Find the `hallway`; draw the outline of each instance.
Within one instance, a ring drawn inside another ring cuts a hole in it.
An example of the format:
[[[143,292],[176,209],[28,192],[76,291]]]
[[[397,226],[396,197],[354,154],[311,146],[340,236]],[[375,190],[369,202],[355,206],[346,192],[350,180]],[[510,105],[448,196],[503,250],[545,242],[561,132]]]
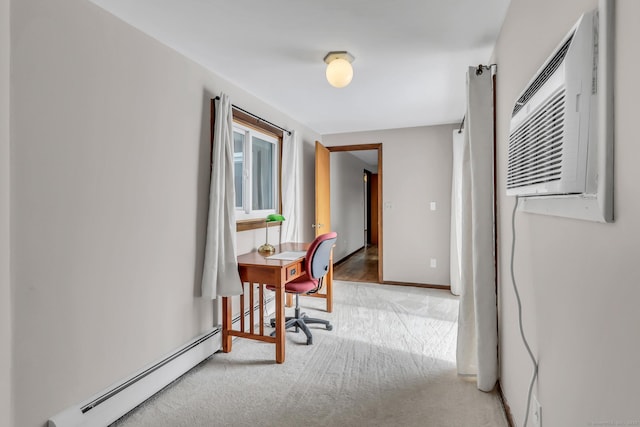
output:
[[[339,280],[378,283],[378,245],[368,245],[334,265],[334,279]]]

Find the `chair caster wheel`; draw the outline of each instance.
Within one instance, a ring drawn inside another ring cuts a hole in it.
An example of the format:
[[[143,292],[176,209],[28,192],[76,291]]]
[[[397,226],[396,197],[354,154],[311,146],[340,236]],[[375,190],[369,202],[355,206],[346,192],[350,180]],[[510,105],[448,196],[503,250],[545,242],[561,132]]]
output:
[[[326,330],[331,331],[333,328],[333,326],[331,325],[327,325],[326,328]]]

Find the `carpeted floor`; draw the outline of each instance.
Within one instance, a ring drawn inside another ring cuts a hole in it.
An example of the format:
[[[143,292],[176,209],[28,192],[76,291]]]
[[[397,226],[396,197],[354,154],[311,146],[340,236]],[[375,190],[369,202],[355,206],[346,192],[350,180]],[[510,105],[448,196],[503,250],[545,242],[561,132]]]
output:
[[[303,333],[287,333],[286,362],[281,365],[274,363],[274,345],[242,339],[235,340],[231,354],[217,353],[113,425],[118,427],[139,426],[167,427],[190,426],[397,426],[401,427],[424,426],[504,427],[508,426],[498,394],[478,392],[474,381],[456,375],[455,356],[458,300],[447,291],[410,287],[336,281],[334,285],[334,313],[328,313],[315,308],[322,307],[324,300],[309,298],[300,300],[303,308],[310,316],[330,319],[335,327],[331,332],[313,324],[314,345],[306,346]]]

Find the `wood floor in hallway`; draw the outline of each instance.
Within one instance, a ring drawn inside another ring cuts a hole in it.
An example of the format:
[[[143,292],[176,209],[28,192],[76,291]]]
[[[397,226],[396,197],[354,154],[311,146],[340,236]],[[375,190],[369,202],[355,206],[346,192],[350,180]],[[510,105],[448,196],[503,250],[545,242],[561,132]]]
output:
[[[351,255],[346,259],[340,262],[334,266],[334,279],[340,280],[378,283],[378,249],[377,245],[369,245]]]

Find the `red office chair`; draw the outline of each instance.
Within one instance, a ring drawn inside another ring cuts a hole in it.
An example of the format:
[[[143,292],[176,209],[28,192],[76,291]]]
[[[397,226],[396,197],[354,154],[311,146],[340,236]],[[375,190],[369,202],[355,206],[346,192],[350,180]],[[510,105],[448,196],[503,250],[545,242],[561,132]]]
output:
[[[305,274],[297,279],[290,282],[285,285],[285,292],[295,294],[296,298],[295,313],[294,317],[286,317],[285,322],[285,330],[295,326],[295,333],[301,328],[307,338],[307,345],[312,344],[312,335],[307,324],[324,324],[327,330],[332,330],[332,326],[329,321],[321,319],[311,318],[304,313],[300,314],[299,299],[299,294],[312,294],[317,292],[321,289],[324,277],[328,273],[331,261],[331,251],[337,239],[337,232],[330,232],[319,236],[312,242],[307,251],[305,258]],[[267,289],[274,290],[275,286],[267,285]],[[275,319],[271,319],[271,326],[275,327]],[[270,335],[274,336],[275,332]]]

